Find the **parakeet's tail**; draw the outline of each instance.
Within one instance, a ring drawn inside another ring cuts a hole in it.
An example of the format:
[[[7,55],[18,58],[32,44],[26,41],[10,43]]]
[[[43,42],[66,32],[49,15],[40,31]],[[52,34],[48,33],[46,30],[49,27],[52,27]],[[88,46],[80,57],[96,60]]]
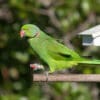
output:
[[[85,59],[81,61],[79,61],[79,63],[88,64],[100,64],[100,60],[89,60]]]

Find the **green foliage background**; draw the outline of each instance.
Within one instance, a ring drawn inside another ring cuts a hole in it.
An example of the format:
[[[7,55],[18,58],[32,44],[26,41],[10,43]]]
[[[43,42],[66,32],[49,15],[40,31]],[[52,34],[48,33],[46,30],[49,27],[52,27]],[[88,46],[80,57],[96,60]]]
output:
[[[99,84],[93,83],[47,83],[49,84],[43,83],[33,83],[32,80],[32,72],[30,68],[29,69],[29,64],[32,62],[38,62],[38,58],[32,52],[28,44],[25,40],[20,39],[19,33],[20,29],[21,26],[26,23],[31,23],[35,24],[50,35],[58,39],[61,39],[65,44],[71,48],[75,49],[80,55],[88,56],[92,56],[92,58],[95,58],[100,59],[100,54],[99,47],[83,47],[81,43],[81,39],[77,34],[77,33],[96,25],[100,23],[100,0],[0,0],[0,100],[54,100],[99,100],[100,96]],[[84,66],[80,65],[81,66],[77,66],[74,70],[72,67],[71,72],[75,73],[92,74],[90,73],[99,74],[100,72],[99,64],[98,66],[90,65],[92,66],[83,65]]]

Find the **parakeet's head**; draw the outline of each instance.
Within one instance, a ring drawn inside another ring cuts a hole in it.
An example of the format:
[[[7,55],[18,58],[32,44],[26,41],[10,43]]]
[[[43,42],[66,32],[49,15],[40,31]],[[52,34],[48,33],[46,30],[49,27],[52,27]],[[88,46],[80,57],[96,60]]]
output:
[[[38,27],[32,24],[25,24],[27,25],[23,25],[20,32],[20,36],[23,37],[31,38],[37,36],[39,34],[40,30]]]

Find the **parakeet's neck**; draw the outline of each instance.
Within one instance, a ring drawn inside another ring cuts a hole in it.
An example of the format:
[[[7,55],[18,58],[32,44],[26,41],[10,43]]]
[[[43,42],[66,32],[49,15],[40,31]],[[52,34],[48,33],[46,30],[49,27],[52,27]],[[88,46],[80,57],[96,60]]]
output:
[[[46,40],[50,38],[48,35],[41,31],[40,31],[36,37],[30,38],[29,37],[28,42],[32,42],[31,41],[35,43],[39,43],[37,42],[42,43]]]
[[[48,35],[41,31],[40,30],[39,36],[38,34],[37,38],[43,38],[50,37]]]
[[[43,39],[50,38],[48,35],[41,31],[40,31],[37,36],[29,39],[29,40],[33,39],[31,40],[38,40],[39,38],[39,40]]]

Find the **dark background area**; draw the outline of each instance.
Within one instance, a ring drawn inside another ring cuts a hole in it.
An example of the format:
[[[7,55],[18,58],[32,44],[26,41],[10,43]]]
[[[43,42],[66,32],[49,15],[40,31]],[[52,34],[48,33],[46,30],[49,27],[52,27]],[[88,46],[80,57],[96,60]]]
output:
[[[0,100],[99,100],[100,96],[100,87],[99,83],[46,83],[33,83],[32,80],[32,72],[30,68],[29,69],[29,64],[32,62],[38,62],[38,58],[32,51],[28,44],[25,40],[20,38],[19,34],[21,26],[27,23],[35,24],[48,34],[62,42],[67,46],[72,49],[73,49],[78,52],[81,56],[91,56],[91,58],[93,58],[100,59],[100,47],[84,47],[82,46],[81,37],[78,36],[78,33],[96,25],[100,23],[100,0],[0,0]],[[100,65],[96,66],[97,65],[80,65],[76,67],[69,70],[67,70],[71,73],[95,74],[100,74]]]

